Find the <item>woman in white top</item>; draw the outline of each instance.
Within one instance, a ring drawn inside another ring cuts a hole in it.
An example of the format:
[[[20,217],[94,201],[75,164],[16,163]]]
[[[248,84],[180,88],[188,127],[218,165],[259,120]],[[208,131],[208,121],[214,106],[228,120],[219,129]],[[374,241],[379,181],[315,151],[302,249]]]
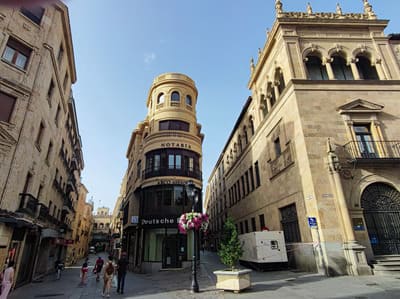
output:
[[[14,261],[10,261],[8,264],[8,266],[5,270],[3,276],[2,282],[1,285],[1,292],[0,299],[5,299],[7,298],[14,281],[14,270],[13,265],[14,267]]]

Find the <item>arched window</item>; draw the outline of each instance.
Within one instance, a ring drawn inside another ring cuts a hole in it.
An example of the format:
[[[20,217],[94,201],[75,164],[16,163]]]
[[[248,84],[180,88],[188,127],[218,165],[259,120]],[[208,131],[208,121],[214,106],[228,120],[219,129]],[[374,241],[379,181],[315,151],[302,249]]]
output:
[[[268,96],[270,100],[270,104],[272,108],[276,102],[276,96],[274,87],[271,82],[268,83],[267,92]]]
[[[359,55],[356,57],[358,61],[356,63],[359,72],[360,78],[360,79],[369,80],[378,80],[379,78],[375,66],[372,65],[370,60],[366,57],[362,55]]]
[[[164,93],[160,93],[158,96],[157,100],[157,104],[161,104],[164,103],[165,99]]]
[[[192,99],[190,95],[187,95],[186,98],[186,105],[192,106]]]
[[[354,80],[354,78],[350,67],[346,62],[346,60],[341,56],[342,55],[336,54],[332,56],[333,60],[331,64],[335,79],[342,80]]]
[[[253,120],[252,116],[249,117],[249,121],[251,133],[252,137],[253,136],[255,132],[254,124],[254,120]]]
[[[248,137],[247,128],[245,125],[243,128],[243,131],[245,143],[246,146],[248,143]]]
[[[321,58],[315,55],[310,55],[306,57],[306,61],[305,63],[308,74],[308,78],[311,80],[328,80],[328,76],[325,65],[322,65],[322,61]]]
[[[260,108],[261,108],[263,113],[263,117],[265,118],[268,113],[268,110],[267,99],[264,94],[261,95]]]
[[[282,94],[282,93],[285,88],[285,83],[283,73],[281,69],[279,68],[277,68],[275,74],[275,80],[278,85],[277,85],[279,93],[279,95]]]
[[[240,135],[238,135],[238,139],[239,151],[242,152],[243,151],[242,136]]]
[[[171,101],[174,102],[179,102],[180,100],[180,96],[178,92],[174,91],[173,93],[172,91],[171,97]]]

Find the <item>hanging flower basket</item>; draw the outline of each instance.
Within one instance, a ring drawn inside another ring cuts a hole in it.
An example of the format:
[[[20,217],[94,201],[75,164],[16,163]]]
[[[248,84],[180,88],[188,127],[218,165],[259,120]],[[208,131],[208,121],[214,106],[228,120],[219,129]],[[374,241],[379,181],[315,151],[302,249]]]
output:
[[[188,212],[190,213],[185,213],[181,215],[180,220],[179,218],[178,228],[181,233],[185,234],[190,230],[196,230],[196,231],[200,230],[205,232],[207,229],[209,221],[209,216],[206,214],[201,213],[197,212]]]

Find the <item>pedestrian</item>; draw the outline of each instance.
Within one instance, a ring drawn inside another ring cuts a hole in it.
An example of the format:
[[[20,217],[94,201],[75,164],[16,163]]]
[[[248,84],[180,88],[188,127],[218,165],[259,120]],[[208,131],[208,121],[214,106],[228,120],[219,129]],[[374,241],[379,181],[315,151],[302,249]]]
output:
[[[83,285],[87,284],[86,283],[86,281],[88,273],[88,264],[86,260],[85,261],[82,266],[81,269],[81,280],[80,284]]]
[[[114,273],[114,266],[112,262],[112,258],[110,256],[106,266],[105,267],[103,276],[104,280],[103,291],[102,296],[110,297],[110,293],[111,285]]]
[[[99,256],[94,267],[93,271],[96,275],[96,281],[99,281],[100,279],[100,274],[102,270],[104,264],[104,260]]]
[[[1,284],[1,292],[0,299],[6,299],[13,285],[14,281],[14,261],[10,261],[8,264],[7,268],[4,270],[3,277]]]
[[[124,293],[125,275],[126,277],[127,268],[129,263],[126,252],[122,252],[121,257],[118,261],[117,264],[117,293],[123,294]]]

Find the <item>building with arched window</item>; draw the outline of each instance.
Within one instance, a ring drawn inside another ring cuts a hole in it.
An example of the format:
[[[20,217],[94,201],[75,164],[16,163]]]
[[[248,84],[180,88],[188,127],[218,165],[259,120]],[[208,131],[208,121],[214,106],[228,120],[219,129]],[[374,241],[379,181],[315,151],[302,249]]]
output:
[[[111,225],[112,215],[111,215],[108,207],[98,207],[96,213],[93,217],[93,223],[92,238],[90,244],[96,247],[96,251],[109,251],[110,247],[111,233]]]
[[[396,256],[400,254],[400,111],[398,107],[400,95],[399,35],[385,36],[384,31],[388,21],[377,18],[369,2],[364,0],[363,13],[343,13],[339,5],[335,13],[291,12],[284,11],[281,1],[276,0],[276,19],[255,64],[252,59],[250,79],[248,85],[251,95],[246,101],[208,181],[205,205],[210,216],[210,232],[207,243],[216,248],[220,239],[219,233],[227,216],[233,217],[240,234],[266,229],[284,231],[291,266],[304,270],[333,274],[363,275],[371,273],[370,264],[383,261],[382,256]],[[243,140],[243,128],[252,128],[248,133],[248,143]],[[377,272],[386,269],[379,264],[372,271]],[[238,143],[244,145],[236,149]]]
[[[128,252],[131,269],[148,272],[162,268],[180,268],[190,263],[193,249],[191,238],[192,234],[185,235],[178,232],[178,219],[182,213],[191,211],[192,203],[186,196],[185,187],[188,181],[193,181],[197,190],[198,203],[194,206],[196,211],[202,211],[202,168],[202,147],[203,135],[201,131],[201,125],[197,123],[196,114],[196,108],[198,91],[193,80],[186,75],[175,73],[166,73],[155,78],[149,92],[146,104],[148,109],[148,113],[144,121],[140,122],[132,133],[127,152],[128,164],[126,175],[126,185],[125,196],[121,205],[123,224],[122,249]]]

